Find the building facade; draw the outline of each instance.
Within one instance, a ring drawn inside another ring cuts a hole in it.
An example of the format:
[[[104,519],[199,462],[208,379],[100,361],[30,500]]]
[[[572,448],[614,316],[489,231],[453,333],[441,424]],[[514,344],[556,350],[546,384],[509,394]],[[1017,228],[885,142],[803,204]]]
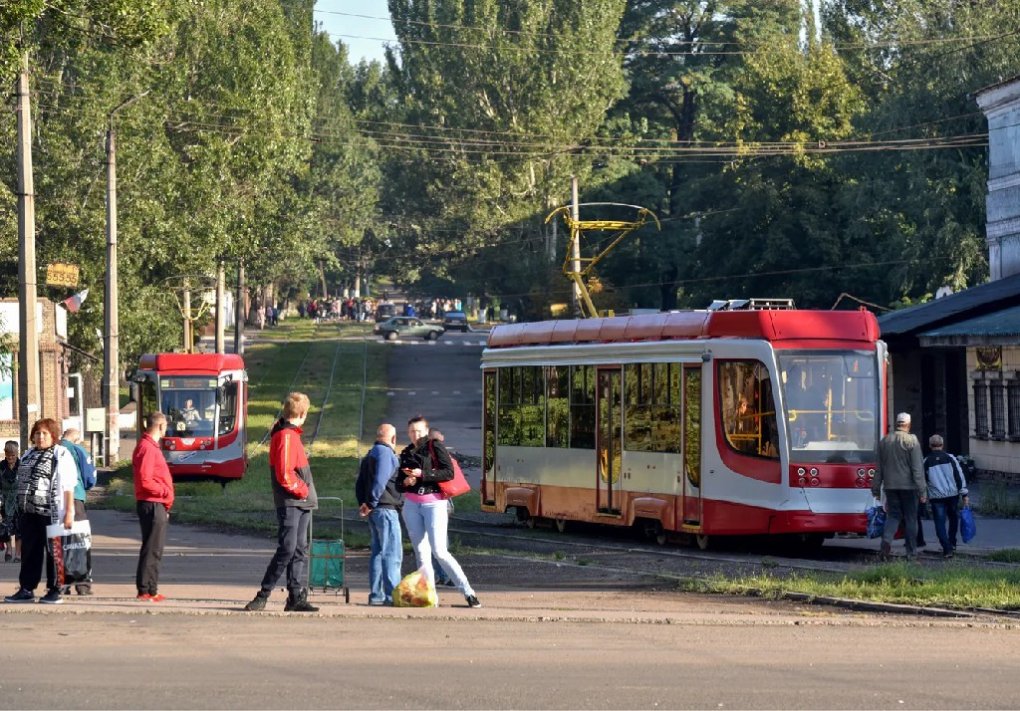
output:
[[[69,414],[68,391],[67,326],[67,311],[61,306],[43,298],[39,298],[36,305],[38,326],[40,395],[40,418],[52,418],[62,424]],[[18,417],[18,403],[19,395],[17,378],[19,322],[19,303],[17,299],[0,299],[0,333],[5,334],[5,345],[11,349],[11,353],[0,355],[0,438],[20,440],[20,423]],[[22,448],[29,443],[21,442]]]

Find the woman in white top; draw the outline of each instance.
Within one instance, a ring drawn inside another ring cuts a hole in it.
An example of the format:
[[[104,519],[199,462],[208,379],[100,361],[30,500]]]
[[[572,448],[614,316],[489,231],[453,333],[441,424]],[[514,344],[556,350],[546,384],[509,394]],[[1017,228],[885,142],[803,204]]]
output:
[[[18,529],[22,539],[22,559],[19,577],[20,588],[16,593],[5,598],[8,603],[34,602],[34,591],[40,582],[44,555],[45,559],[48,592],[39,602],[50,604],[60,604],[62,599],[56,579],[54,562],[48,552],[46,531],[47,525],[62,522],[65,529],[70,529],[74,521],[73,496],[78,477],[78,470],[72,453],[59,444],[60,432],[58,423],[49,417],[35,422],[29,436],[33,445],[25,452],[20,461],[17,478],[17,514],[19,518]]]

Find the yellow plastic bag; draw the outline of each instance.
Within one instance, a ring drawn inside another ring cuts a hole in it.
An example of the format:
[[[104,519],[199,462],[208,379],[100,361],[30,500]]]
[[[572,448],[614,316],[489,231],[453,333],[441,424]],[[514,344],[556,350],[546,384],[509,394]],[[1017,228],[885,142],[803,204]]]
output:
[[[436,607],[438,603],[438,598],[434,587],[429,581],[423,569],[418,570],[405,576],[393,591],[393,604],[397,607]]]

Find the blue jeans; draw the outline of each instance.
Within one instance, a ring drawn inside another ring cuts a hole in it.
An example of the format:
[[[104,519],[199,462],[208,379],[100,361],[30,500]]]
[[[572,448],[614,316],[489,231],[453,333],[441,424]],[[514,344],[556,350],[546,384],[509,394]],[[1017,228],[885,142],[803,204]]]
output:
[[[959,496],[931,499],[930,501],[935,530],[940,543],[945,554],[955,551],[959,522],[959,514],[958,510]],[[947,531],[947,518],[948,520],[948,534]]]
[[[448,502],[444,500],[421,503],[406,499],[403,508],[403,518],[414,549],[418,568],[423,569],[431,583],[435,585],[435,574],[432,563],[433,555],[461,592],[466,596],[475,595],[460,565],[449,551],[447,538],[448,516]]]
[[[369,604],[391,604],[393,588],[401,581],[401,567],[403,555],[400,524],[398,512],[391,508],[375,508],[368,514],[368,522],[370,533],[369,590]]]

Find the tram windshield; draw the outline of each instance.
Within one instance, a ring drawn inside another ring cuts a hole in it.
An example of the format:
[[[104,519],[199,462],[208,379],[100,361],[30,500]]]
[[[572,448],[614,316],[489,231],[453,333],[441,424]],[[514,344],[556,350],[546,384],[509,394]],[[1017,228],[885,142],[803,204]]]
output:
[[[216,378],[171,376],[160,378],[161,410],[168,417],[167,436],[188,437],[222,435],[229,433],[234,427],[236,418],[237,383],[229,382],[219,385]]]
[[[781,375],[790,445],[790,461],[795,462],[859,463],[874,460],[877,455],[879,392],[876,374],[876,358],[874,352],[819,353],[797,352],[777,354]]]

